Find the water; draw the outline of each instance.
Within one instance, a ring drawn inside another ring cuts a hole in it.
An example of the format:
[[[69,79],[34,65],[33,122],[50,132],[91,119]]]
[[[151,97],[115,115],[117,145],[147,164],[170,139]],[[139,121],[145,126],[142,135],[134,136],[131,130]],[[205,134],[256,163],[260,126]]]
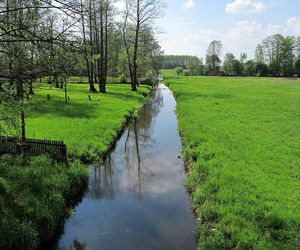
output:
[[[63,235],[58,244],[58,249],[107,249],[111,250],[118,249],[126,250],[159,249],[196,249],[195,228],[195,218],[191,206],[191,201],[184,186],[185,178],[185,173],[182,160],[178,158],[182,149],[179,135],[177,129],[177,118],[175,112],[176,103],[172,94],[162,82],[156,89],[152,91],[149,103],[142,109],[138,119],[129,125],[118,142],[115,149],[109,156],[104,164],[100,166],[93,165],[89,167],[89,181],[88,190],[82,201],[75,209],[75,213],[66,223]]]

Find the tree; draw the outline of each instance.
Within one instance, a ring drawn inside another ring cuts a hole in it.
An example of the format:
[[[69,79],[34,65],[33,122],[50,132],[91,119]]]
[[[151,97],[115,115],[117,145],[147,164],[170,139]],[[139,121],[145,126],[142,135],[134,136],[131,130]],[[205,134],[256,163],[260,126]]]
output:
[[[241,53],[240,58],[241,65],[242,64],[244,64],[247,59],[247,54],[245,53]]]
[[[199,58],[195,56],[191,57],[190,56],[187,60],[187,68],[193,76],[194,75],[200,75],[201,73],[201,62]]]
[[[241,74],[242,76],[245,72],[245,68],[243,67],[245,67],[245,63],[247,59],[247,54],[245,53],[241,53],[240,58],[240,62],[242,69],[242,73]]]
[[[221,41],[212,41],[209,46],[207,51],[206,60],[206,64],[210,73],[215,74],[217,74],[219,70],[221,63],[221,59],[220,59],[222,48],[223,47]]]
[[[128,59],[128,65],[130,73],[131,79],[131,87],[132,91],[137,91],[138,81],[138,69],[139,49],[140,45],[141,35],[145,30],[149,30],[152,25],[153,25],[153,21],[162,16],[162,10],[164,6],[164,2],[161,0],[125,0],[126,7],[123,13],[123,23],[120,27],[123,34],[123,39]],[[130,52],[130,44],[132,42],[132,55]],[[132,36],[132,41],[129,40]]]
[[[300,74],[300,58],[298,58],[295,62],[295,67],[294,65],[295,69],[295,75],[296,73],[299,78]]]
[[[92,33],[91,28],[90,31],[90,40],[88,45],[86,29],[85,13],[88,11],[85,11],[86,6],[84,6],[83,1],[84,0],[81,0],[80,5],[80,9],[82,30],[84,55],[84,58],[86,62],[86,65],[88,78],[90,90],[92,92],[96,92],[96,89],[94,85],[93,70],[92,58],[90,58],[90,56],[92,57],[92,37]],[[92,23],[91,18],[92,3],[90,2],[88,3],[89,9],[89,20],[90,28]]]
[[[263,63],[256,63],[256,75],[259,76],[268,76],[269,72],[269,68],[267,64]]]
[[[264,50],[262,45],[258,44],[255,51],[255,61],[257,64],[261,64],[265,63]]]
[[[296,56],[295,55],[295,49],[297,48],[296,43],[296,39],[297,38],[288,36],[289,37],[284,38],[281,51],[281,69],[283,76],[289,77],[293,76],[294,72],[294,64]]]
[[[270,36],[263,40],[263,45],[266,57],[269,64],[269,69],[270,73],[274,76],[279,76],[281,72],[282,49],[284,42],[284,37],[279,34],[275,34],[277,35]]]
[[[249,76],[255,76],[256,74],[256,64],[254,60],[248,60],[244,65],[244,75]]]
[[[237,76],[242,74],[242,65],[240,61],[236,59],[234,55],[231,53],[227,53],[225,56],[223,67],[224,72],[226,75],[233,76]]]
[[[223,65],[223,70],[225,74],[231,76],[235,75],[234,68],[233,69],[234,65],[235,56],[231,53],[227,53],[225,56],[225,57]]]
[[[182,75],[184,70],[184,68],[182,67],[177,67],[174,69],[177,75]]]
[[[300,58],[300,35],[298,38],[297,36],[296,47],[296,57],[299,58]]]
[[[3,58],[3,66],[0,72],[0,79],[2,90],[7,89],[3,86],[9,85],[12,92],[2,91],[2,101],[3,106],[8,103],[11,106],[16,106],[19,112],[15,112],[11,113],[13,117],[16,113],[20,113],[20,126],[21,136],[24,141],[26,137],[25,120],[25,114],[27,110],[27,101],[25,100],[27,89],[29,85],[29,93],[33,93],[32,82],[38,77],[49,75],[54,77],[57,85],[58,83],[57,77],[60,72],[55,60],[52,60],[57,53],[59,46],[65,46],[59,43],[68,35],[68,31],[77,21],[70,23],[66,21],[68,16],[71,20],[75,10],[70,4],[55,0],[51,1],[21,0],[7,0],[0,3],[0,57]],[[57,15],[57,19],[54,20],[55,12],[60,12],[61,16]],[[10,101],[9,95],[13,96],[15,102]],[[59,23],[59,28],[54,24]],[[47,59],[49,63],[46,63]]]

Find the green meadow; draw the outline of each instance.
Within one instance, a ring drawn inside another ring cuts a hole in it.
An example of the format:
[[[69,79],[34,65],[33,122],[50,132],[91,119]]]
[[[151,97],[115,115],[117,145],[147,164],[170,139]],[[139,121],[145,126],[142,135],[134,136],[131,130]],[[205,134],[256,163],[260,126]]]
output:
[[[26,130],[28,138],[55,140],[62,140],[66,143],[70,161],[69,165],[55,163],[46,157],[34,157],[28,158],[8,156],[1,157],[0,170],[0,249],[36,249],[42,243],[48,242],[62,226],[65,218],[77,195],[85,190],[84,187],[86,183],[88,174],[88,168],[73,159],[80,159],[84,162],[101,160],[110,148],[125,125],[128,119],[134,115],[145,102],[145,97],[150,90],[149,86],[141,86],[139,92],[135,93],[131,92],[129,85],[114,84],[108,86],[108,94],[90,94],[88,84],[68,84],[68,91],[69,101],[65,103],[64,90],[55,88],[47,84],[38,84],[34,91],[36,95],[30,96],[29,108],[26,114]]]
[[[145,102],[145,96],[149,90],[149,86],[141,86],[138,92],[132,93],[129,85],[115,84],[108,85],[108,93],[104,95],[97,93],[89,93],[89,88],[87,84],[68,84],[67,88],[70,100],[66,103],[64,97],[64,90],[55,88],[48,84],[44,84],[34,89],[35,95],[31,97],[31,107],[28,113],[26,124],[27,132],[27,136],[31,138],[57,140],[63,140],[67,145],[68,153],[70,157],[80,158],[84,161],[98,160],[102,158],[116,138],[118,134],[122,129],[126,122]],[[46,100],[49,93],[51,100]],[[89,102],[89,94],[92,98]]]
[[[177,110],[179,121],[179,129],[182,136],[186,164],[189,169],[187,184],[192,196],[193,203],[198,219],[198,227],[199,249],[300,249],[300,106],[300,80],[272,78],[188,77],[178,76],[172,71],[164,71],[165,82],[169,85],[176,97],[178,103]]]

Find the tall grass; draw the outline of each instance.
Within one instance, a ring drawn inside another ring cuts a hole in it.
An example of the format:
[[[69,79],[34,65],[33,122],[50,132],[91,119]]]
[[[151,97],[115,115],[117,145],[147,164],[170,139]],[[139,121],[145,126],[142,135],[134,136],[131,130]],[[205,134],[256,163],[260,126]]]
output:
[[[184,154],[186,162],[191,168],[188,176],[187,185],[192,194],[193,204],[199,219],[198,233],[200,249],[300,249],[300,132],[299,128],[300,120],[300,81],[269,78],[229,78],[207,77],[179,77],[171,72],[164,72],[166,82],[175,93],[178,104],[177,110],[179,118],[179,126],[184,146]]]
[[[83,185],[86,183],[87,171],[86,167],[77,162],[73,162],[68,166],[61,164],[54,163],[46,157],[37,157],[25,159],[21,157],[3,156],[0,162],[0,225],[0,249],[34,249],[42,242],[50,239],[63,221],[67,211],[69,202],[83,189]]]

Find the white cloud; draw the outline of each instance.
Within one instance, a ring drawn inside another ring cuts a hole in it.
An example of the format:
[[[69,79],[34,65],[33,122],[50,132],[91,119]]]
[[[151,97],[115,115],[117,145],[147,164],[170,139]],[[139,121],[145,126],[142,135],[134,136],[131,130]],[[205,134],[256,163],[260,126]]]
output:
[[[126,5],[124,1],[116,1],[118,2],[114,2],[113,4],[116,9],[120,11],[125,9]]]
[[[246,36],[250,36],[255,35],[255,36],[260,33],[263,32],[263,29],[261,24],[256,23],[256,21],[253,21],[245,20],[237,23],[235,27],[230,30],[230,36],[236,39],[238,39],[242,38]]]
[[[266,34],[270,36],[271,35],[279,34],[283,34],[287,31],[286,30],[283,26],[279,25],[269,24],[267,28],[267,30]]]
[[[300,35],[300,18],[292,17],[287,20],[285,25],[271,24],[263,25],[254,20],[245,20],[237,22],[236,24],[229,29],[224,31],[220,31],[213,29],[197,29],[196,31],[192,31],[189,29],[180,29],[180,33],[172,36],[173,37],[167,36],[162,41],[162,47],[166,50],[166,54],[179,54],[196,55],[205,58],[206,51],[211,41],[216,40],[222,41],[223,45],[223,56],[228,52],[232,53],[237,57],[239,57],[241,52],[246,52],[248,55],[248,59],[253,58],[256,47],[265,37],[280,33],[285,36],[294,34],[295,35]]]
[[[287,22],[287,27],[291,30],[297,35],[300,35],[300,18],[294,17],[290,17]]]
[[[263,11],[266,7],[267,6],[260,1],[250,0],[235,0],[235,1],[226,5],[226,12],[231,13],[244,13],[242,14],[248,13],[259,12]]]
[[[187,0],[182,6],[182,7],[187,8],[192,8],[195,4],[195,0]]]

